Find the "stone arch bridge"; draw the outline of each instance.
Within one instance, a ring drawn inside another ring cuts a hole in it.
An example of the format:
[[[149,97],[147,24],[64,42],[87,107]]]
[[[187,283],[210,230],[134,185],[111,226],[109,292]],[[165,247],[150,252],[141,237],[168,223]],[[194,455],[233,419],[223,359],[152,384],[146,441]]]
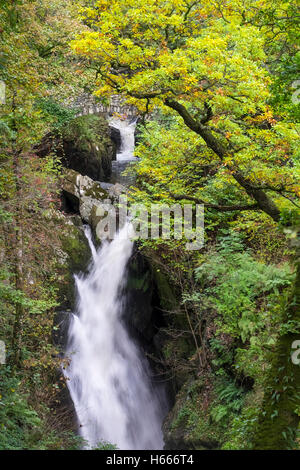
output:
[[[138,113],[135,107],[127,105],[123,103],[121,98],[117,95],[112,96],[109,105],[105,105],[99,102],[91,95],[86,94],[79,96],[73,104],[72,108],[79,111],[75,114],[78,116],[92,114],[101,114],[107,117],[114,115],[115,113],[120,115],[130,120],[136,118]]]

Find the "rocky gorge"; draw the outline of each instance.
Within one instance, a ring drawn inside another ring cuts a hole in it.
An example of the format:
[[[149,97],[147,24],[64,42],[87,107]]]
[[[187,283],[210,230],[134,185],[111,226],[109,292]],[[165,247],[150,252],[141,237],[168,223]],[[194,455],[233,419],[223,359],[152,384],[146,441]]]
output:
[[[204,434],[202,440],[189,434],[187,424],[180,415],[192,398],[191,389],[200,390],[201,386],[198,377],[193,381],[189,375],[185,376],[183,372],[170,369],[166,366],[170,348],[183,348],[180,354],[189,355],[192,346],[185,340],[181,345],[170,336],[167,329],[176,327],[176,323],[169,321],[168,311],[179,311],[178,327],[185,325],[185,321],[180,319],[180,306],[169,280],[159,267],[161,262],[152,255],[148,256],[143,255],[135,248],[128,263],[128,278],[126,286],[126,323],[132,336],[142,347],[155,373],[156,381],[165,383],[171,409],[163,426],[166,449],[216,448],[219,444],[215,435],[208,431],[208,436]],[[126,193],[129,189],[118,183],[111,184],[108,177],[103,181],[97,181],[98,173],[92,179],[89,163],[86,170],[81,167],[82,174],[76,170],[76,161],[72,163],[72,153],[68,153],[68,168],[64,169],[61,188],[62,206],[63,212],[52,214],[52,219],[57,218],[62,228],[60,234],[62,249],[60,255],[63,281],[60,286],[61,298],[61,306],[57,311],[55,323],[56,327],[55,341],[63,355],[66,347],[68,326],[71,312],[74,308],[75,296],[73,276],[77,273],[86,272],[91,256],[91,251],[84,232],[84,225],[89,224],[97,245],[101,244],[101,240],[97,239],[97,225],[101,219],[96,213],[100,211],[104,216],[118,201],[119,196]],[[65,391],[62,395],[62,402],[73,406]],[[111,148],[116,147],[118,131],[115,130]],[[114,160],[111,154],[106,157],[110,163]],[[95,155],[91,151],[91,160]],[[85,160],[89,155],[87,151]]]

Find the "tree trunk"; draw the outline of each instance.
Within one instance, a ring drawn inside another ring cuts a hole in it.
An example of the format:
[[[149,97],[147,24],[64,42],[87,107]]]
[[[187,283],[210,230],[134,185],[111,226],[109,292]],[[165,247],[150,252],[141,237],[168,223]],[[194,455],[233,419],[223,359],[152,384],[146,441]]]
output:
[[[23,244],[22,221],[21,191],[19,165],[19,155],[17,151],[14,151],[13,160],[13,169],[16,182],[16,197],[15,220],[14,226],[15,234],[14,261],[15,289],[19,291],[23,291]],[[21,357],[20,356],[22,340],[22,324],[24,313],[23,303],[17,302],[15,308],[15,317],[13,327],[12,347],[13,353],[13,362],[15,366],[19,366]]]

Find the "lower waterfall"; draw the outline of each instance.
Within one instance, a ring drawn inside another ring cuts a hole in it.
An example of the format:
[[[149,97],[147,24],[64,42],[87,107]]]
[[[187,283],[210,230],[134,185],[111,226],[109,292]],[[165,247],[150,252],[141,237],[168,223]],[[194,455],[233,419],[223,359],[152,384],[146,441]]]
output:
[[[153,449],[158,450],[163,448],[162,422],[165,412],[164,390],[153,386],[151,382],[151,371],[147,361],[140,349],[130,337],[122,318],[124,311],[125,297],[124,288],[126,280],[126,267],[132,252],[133,242],[123,234],[129,232],[127,223],[111,242],[105,241],[97,251],[93,243],[89,228],[86,232],[92,252],[93,258],[87,275],[80,275],[76,277],[78,300],[77,314],[73,314],[69,329],[67,356],[71,362],[65,372],[69,389],[75,408],[79,424],[79,432],[87,443],[86,448],[96,447],[99,442],[108,442],[116,445],[119,450],[140,450]]]

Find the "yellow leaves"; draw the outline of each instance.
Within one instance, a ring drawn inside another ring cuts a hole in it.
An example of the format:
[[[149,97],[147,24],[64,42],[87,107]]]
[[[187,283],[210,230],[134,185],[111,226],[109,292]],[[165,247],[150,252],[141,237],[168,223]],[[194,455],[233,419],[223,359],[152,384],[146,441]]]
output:
[[[190,91],[195,88],[194,87],[198,86],[198,82],[197,78],[191,75],[189,75],[184,77],[183,76],[184,84],[184,91],[186,92]]]
[[[101,97],[102,96],[111,96],[113,90],[111,86],[107,84],[106,84],[102,86],[101,86],[94,92],[95,96]]]
[[[79,14],[85,14],[83,15],[89,18],[96,18],[97,16],[97,12],[96,10],[89,7],[80,8],[79,9]]]
[[[97,24],[97,31],[87,31],[72,44],[75,50],[87,57],[95,59],[101,66],[103,77],[99,79],[97,96],[108,96],[116,90],[128,95],[138,94],[143,95],[161,93],[151,104],[163,108],[162,101],[168,92],[195,108],[195,113],[201,110],[204,102],[208,102],[216,118],[214,123],[230,142],[238,148],[243,148],[236,157],[239,163],[247,167],[260,152],[262,161],[273,158],[269,152],[270,147],[274,148],[273,133],[262,135],[257,125],[265,121],[275,127],[276,123],[271,111],[266,105],[269,95],[270,78],[264,64],[264,38],[262,32],[256,27],[241,21],[238,10],[234,8],[232,3],[221,5],[225,15],[230,19],[226,22],[217,14],[215,7],[207,0],[193,6],[189,14],[185,19],[186,5],[185,0],[102,0],[96,3],[101,19]],[[145,111],[146,99],[132,101],[140,111]],[[285,160],[289,152],[285,146],[276,149]],[[228,121],[222,120],[218,123],[217,118],[228,116]],[[234,163],[230,159],[225,161],[225,167]],[[158,177],[154,168],[151,174]],[[239,7],[243,3],[237,0]],[[251,116],[246,122],[246,115]],[[242,119],[243,125],[238,124]]]
[[[109,7],[110,3],[108,0],[97,0],[95,4],[95,6],[98,10],[102,11],[107,9]]]
[[[120,39],[120,45],[124,46],[126,48],[133,48],[134,46],[134,44],[132,40],[128,38],[124,38]]]
[[[234,161],[232,157],[226,157],[228,158],[224,159],[223,164],[223,166],[228,167],[232,167],[234,163]]]
[[[84,54],[89,52],[95,50],[100,43],[98,40],[98,34],[95,32],[85,32],[87,33],[82,33],[82,34],[79,39],[72,41],[70,45],[71,45],[72,49],[76,51],[77,53]]]

